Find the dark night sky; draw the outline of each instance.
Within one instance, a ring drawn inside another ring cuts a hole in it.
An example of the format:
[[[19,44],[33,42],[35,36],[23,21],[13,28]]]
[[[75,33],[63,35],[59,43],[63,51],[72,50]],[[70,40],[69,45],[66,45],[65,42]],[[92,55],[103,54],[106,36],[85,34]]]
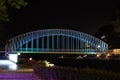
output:
[[[105,3],[99,2],[94,3],[90,2],[54,2],[40,2],[40,0],[28,0],[29,5],[27,7],[23,8],[20,10],[10,9],[10,11],[11,21],[6,23],[5,22],[5,26],[8,32],[8,34],[13,36],[24,33],[30,31],[47,28],[66,28],[75,30],[87,33],[93,35],[101,26],[106,24],[109,22],[113,12],[114,12],[119,4],[119,3],[112,1],[114,2],[109,2]]]

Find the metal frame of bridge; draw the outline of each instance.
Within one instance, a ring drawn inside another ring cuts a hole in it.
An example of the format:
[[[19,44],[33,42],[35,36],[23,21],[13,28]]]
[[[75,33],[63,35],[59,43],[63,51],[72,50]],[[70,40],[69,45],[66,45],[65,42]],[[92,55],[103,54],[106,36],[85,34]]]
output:
[[[108,49],[108,44],[101,40],[97,38],[95,38],[95,37],[85,33],[72,30],[64,29],[46,29],[42,30],[39,30],[31,32],[30,32],[16,36],[8,40],[5,46],[5,50],[7,54],[13,54],[19,52],[28,53],[32,52],[30,53],[36,53],[34,52],[39,53],[71,53],[75,54],[73,53],[81,54],[83,51],[83,53],[88,52],[99,52],[103,53],[107,51]]]

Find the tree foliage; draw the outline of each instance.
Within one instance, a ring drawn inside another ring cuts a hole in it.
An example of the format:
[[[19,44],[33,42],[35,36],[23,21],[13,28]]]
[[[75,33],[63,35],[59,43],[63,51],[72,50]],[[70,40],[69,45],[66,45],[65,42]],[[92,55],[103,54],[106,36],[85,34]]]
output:
[[[120,48],[120,37],[119,32],[117,32],[115,31],[115,27],[112,25],[103,25],[105,26],[101,26],[101,28],[93,35],[100,39],[106,42],[107,44],[108,42],[108,45],[109,49]],[[105,36],[103,39],[102,36]]]
[[[114,26],[114,30],[119,33],[120,31],[120,19],[116,19],[116,20],[112,22],[113,26]]]
[[[9,21],[8,8],[9,7],[13,7],[17,9],[21,9],[22,5],[24,8],[27,4],[28,3],[24,0],[0,0],[0,22]]]
[[[114,30],[115,32],[120,33],[120,6],[118,6],[112,14],[111,19],[111,24],[114,28]]]

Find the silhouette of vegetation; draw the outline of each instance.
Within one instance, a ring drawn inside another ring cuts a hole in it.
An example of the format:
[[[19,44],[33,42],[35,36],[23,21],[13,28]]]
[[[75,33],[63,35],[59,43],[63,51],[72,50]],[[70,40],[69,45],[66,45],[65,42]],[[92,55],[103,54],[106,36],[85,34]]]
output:
[[[119,80],[120,78],[120,74],[118,73],[111,72],[104,70],[99,70],[87,68],[79,68],[63,67],[57,67],[59,66],[53,67],[47,67],[39,66],[35,66],[34,69],[34,75],[37,75],[40,79],[45,80]]]
[[[9,21],[8,9],[9,7],[13,7],[17,9],[21,9],[22,5],[23,6],[25,7],[27,4],[27,2],[23,0],[0,0],[0,22]]]
[[[120,33],[120,6],[118,6],[111,17],[111,25],[115,26],[114,27],[114,30],[119,33]]]
[[[107,24],[103,26],[101,26],[101,27],[94,35],[100,39],[101,39],[106,42],[108,43],[110,49],[115,48],[120,48],[120,41],[119,43],[120,39],[120,8],[119,7],[115,9],[117,10],[115,10],[110,18],[110,22]],[[105,36],[103,40],[102,36]]]
[[[4,25],[4,22],[10,21],[9,16],[9,8],[21,9],[21,7],[25,7],[28,3],[24,0],[0,0],[0,50],[2,46],[3,47],[5,45],[5,41],[7,38],[7,33],[5,29],[3,23]]]
[[[107,25],[103,26],[93,35],[104,41],[108,43],[109,47],[109,49],[116,48],[120,48],[120,42],[119,44],[120,38],[120,34],[119,36],[120,33],[115,31],[114,28],[114,26],[112,25]],[[103,38],[101,37],[106,36]]]

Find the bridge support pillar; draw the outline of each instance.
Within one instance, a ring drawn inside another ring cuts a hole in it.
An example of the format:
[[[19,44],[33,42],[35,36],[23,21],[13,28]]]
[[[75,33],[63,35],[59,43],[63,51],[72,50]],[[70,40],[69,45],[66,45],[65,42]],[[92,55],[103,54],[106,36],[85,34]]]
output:
[[[15,54],[9,54],[8,56],[9,60],[10,60],[15,63],[19,62],[18,61],[18,54],[16,53],[17,54],[13,53]]]

